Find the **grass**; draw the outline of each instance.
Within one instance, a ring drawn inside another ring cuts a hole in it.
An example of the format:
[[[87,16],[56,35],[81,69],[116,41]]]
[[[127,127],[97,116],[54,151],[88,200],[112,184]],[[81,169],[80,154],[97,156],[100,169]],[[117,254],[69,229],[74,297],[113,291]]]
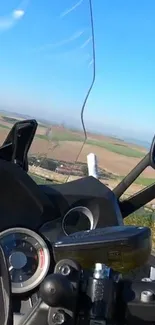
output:
[[[137,150],[127,146],[124,146],[117,144],[110,143],[105,141],[91,140],[89,140],[88,138],[87,143],[93,145],[100,147],[102,147],[109,151],[122,155],[129,157],[137,158],[141,158],[144,157],[144,153],[141,152]]]
[[[153,185],[151,184],[155,183],[155,178],[148,178],[138,177],[135,182],[136,184],[146,186]]]
[[[3,120],[11,124],[13,124],[19,121],[18,119],[7,116],[2,116]]]
[[[83,142],[84,140],[84,136],[80,135],[80,134],[68,131],[67,130],[63,132],[57,131],[55,130],[52,134],[52,140],[55,141],[72,141]]]
[[[27,173],[29,174],[29,177],[30,175],[32,179],[39,185],[45,185],[53,183],[52,181],[49,181],[44,178],[31,173]]]
[[[87,140],[87,144],[98,147],[103,148],[111,152],[122,155],[128,157],[138,158],[142,158],[144,157],[144,153],[130,147],[127,144],[123,143],[123,145],[116,142],[117,143],[111,143],[107,141],[88,139]],[[71,130],[54,130],[51,135],[51,141],[71,141],[82,142],[84,141],[84,137],[82,134],[70,131]],[[45,140],[49,140],[49,137],[45,135],[40,134],[36,134],[36,137]],[[11,118],[7,117],[3,117],[3,119],[4,119],[10,123],[10,128],[12,123],[16,121],[16,119]],[[9,126],[6,126],[0,123],[0,127],[3,128],[10,129]],[[117,141],[117,139],[114,140]]]
[[[155,212],[146,210],[143,208],[142,208],[135,212],[131,215],[126,218],[125,217],[124,224],[127,225],[134,225],[138,226],[149,227],[151,229],[152,237],[152,248],[155,249],[155,223],[154,225],[155,217]]]
[[[48,137],[49,136],[38,134],[36,134],[35,137],[45,140],[49,140]]]
[[[142,208],[135,212],[134,213],[126,218],[125,218],[124,222],[127,226],[128,225],[145,226],[151,228],[153,228],[154,219],[154,215],[153,211],[149,210],[151,211],[146,210],[143,208]]]
[[[86,143],[90,145],[95,146],[106,149],[107,150],[124,156],[136,158],[142,158],[144,157],[144,153],[130,147],[126,145],[122,145],[117,143],[112,143],[104,141],[98,140],[87,139],[87,141]],[[71,141],[82,142],[84,141],[84,137],[79,134],[73,133],[74,132],[64,131],[65,132],[54,131],[52,134],[51,141]],[[48,137],[49,136],[36,134],[36,138],[37,137],[41,139],[48,140]]]
[[[0,128],[10,129],[10,127],[6,125],[0,124]]]
[[[69,141],[82,142],[85,140],[81,137],[73,134],[69,134],[68,132],[68,135],[65,131],[65,133],[55,134],[53,132],[50,140],[54,142],[55,141]],[[46,140],[49,140],[49,137],[45,135],[39,134],[34,135],[38,138]]]
[[[88,138],[86,143],[90,145],[99,147],[107,149],[109,151],[122,155],[129,157],[139,158],[143,158],[144,157],[144,153],[130,147],[124,143],[123,144],[123,145],[116,142],[117,143],[111,143],[106,141],[96,140],[90,139]],[[85,139],[80,134],[64,130],[64,132],[57,131],[55,130],[52,135],[52,140],[55,141],[79,141],[81,142]],[[117,139],[114,140],[117,141]]]
[[[143,158],[144,157],[144,153],[130,147],[124,144],[124,145],[116,143],[112,143],[105,141],[88,139],[86,143],[90,145],[99,147],[107,149],[109,151],[119,154],[129,157],[139,158]],[[64,131],[65,132],[54,131],[54,132],[52,135],[52,140],[55,141],[78,141],[82,142],[84,139],[80,134],[72,133],[74,132]]]
[[[134,182],[134,184],[145,186],[149,186],[153,184],[154,182],[155,184],[155,178],[149,178],[141,177],[141,176],[137,178]],[[119,177],[121,176],[118,177],[119,181],[120,181],[125,177],[123,176]]]

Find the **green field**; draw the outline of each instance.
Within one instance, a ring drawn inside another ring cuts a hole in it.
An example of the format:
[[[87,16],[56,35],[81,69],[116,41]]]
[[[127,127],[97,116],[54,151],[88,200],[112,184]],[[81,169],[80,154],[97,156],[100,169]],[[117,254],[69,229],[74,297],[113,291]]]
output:
[[[143,208],[140,209],[132,214],[126,218],[125,217],[124,224],[127,225],[132,225],[139,226],[148,227],[151,229],[152,235],[152,248],[155,249],[155,223],[154,225],[155,219],[155,212],[150,210],[150,211],[147,210]]]
[[[155,183],[155,178],[148,178],[138,177],[135,182],[136,184],[146,186],[153,185],[151,184]]]
[[[138,185],[147,186],[149,186],[153,184],[154,182],[155,184],[155,177],[154,179],[152,178],[145,178],[139,177],[134,183]],[[47,180],[42,177],[40,177],[36,175],[29,173],[30,175],[34,180],[37,184],[49,184],[53,182],[51,181],[49,181]],[[122,176],[121,178],[119,177],[120,182],[123,178]]]
[[[88,144],[93,145],[100,147],[102,147],[108,150],[109,151],[122,155],[129,157],[140,158],[144,157],[144,153],[141,152],[137,150],[127,146],[123,146],[121,145],[108,142],[105,141],[91,140],[88,139],[87,142]]]
[[[74,133],[69,131],[59,132],[61,133],[57,132],[54,131],[52,134],[52,140],[55,141],[72,141],[83,142],[84,140],[84,136],[82,136],[79,134]]]
[[[144,157],[144,153],[135,149],[132,148],[126,145],[122,145],[117,143],[112,143],[104,141],[98,140],[87,139],[86,143],[92,146],[96,146],[102,148],[103,148],[111,152],[112,152],[129,157],[138,158],[142,158]],[[61,133],[53,131],[51,141],[57,141],[55,142],[64,141],[71,141],[82,142],[85,140],[84,139],[79,133],[79,135],[68,131],[60,132]],[[37,135],[35,136],[41,139],[48,140],[48,136],[44,135]]]
[[[109,151],[119,154],[129,157],[142,158],[144,157],[144,153],[141,152],[128,146],[124,143],[124,144],[113,143],[106,141],[91,139],[88,138],[86,143],[90,145],[99,147],[107,149]],[[65,130],[63,133],[59,133],[59,131],[54,131],[52,135],[52,140],[55,141],[78,141],[82,142],[84,140],[82,136],[79,134],[71,132]]]
[[[34,136],[40,139],[47,140],[48,141],[49,140],[48,136],[40,134],[37,134]]]
[[[19,121],[19,119],[7,116],[3,116],[5,115],[1,116],[3,120],[11,124],[14,124]]]
[[[35,175],[31,173],[29,173],[29,177],[30,175],[32,179],[39,185],[53,184],[52,183],[52,181],[49,181],[42,177]]]
[[[155,178],[149,178],[141,177],[141,176],[137,178],[134,182],[135,184],[145,186],[149,186],[153,184],[154,182],[155,184]],[[120,181],[125,177],[123,176],[119,177],[121,176],[119,176],[117,179]]]
[[[122,144],[117,142],[115,143],[113,143],[106,141],[96,139],[90,139],[88,138],[86,143],[93,146],[96,146],[107,149],[109,151],[119,154],[129,157],[142,158],[144,157],[144,153],[138,150],[131,148],[129,145],[125,144],[122,140]],[[70,132],[66,130],[63,131],[65,132],[54,131],[52,134],[52,140],[55,141],[80,141],[80,142],[84,140],[81,134]],[[117,139],[114,140],[117,141]]]
[[[125,224],[127,225],[131,225],[131,224],[139,226],[145,226],[151,228],[153,228],[153,224],[155,215],[153,211],[149,210],[151,211],[146,210],[143,208],[142,208],[135,212],[131,215],[126,218],[125,219]]]
[[[6,125],[0,124],[0,128],[10,129],[11,128]]]
[[[144,153],[137,149],[137,150],[132,148],[131,146],[126,144],[125,142],[120,143],[119,144],[118,139],[113,138],[113,143],[107,141],[95,139],[90,139],[88,138],[86,143],[92,146],[96,146],[102,148],[103,148],[111,152],[122,155],[128,157],[138,158],[142,158],[144,157]],[[81,131],[81,133],[75,132],[72,130],[66,128],[62,129],[57,129],[53,128],[52,132],[52,136],[50,140],[54,142],[65,141],[70,141],[83,142],[84,140],[84,136]],[[9,123],[10,123],[10,129],[14,123],[18,121],[16,118],[9,117],[5,116],[2,116],[3,120]],[[36,134],[36,137],[45,140],[49,140],[49,137],[43,134]],[[9,129],[9,126],[3,125],[1,122],[0,127],[2,128]],[[43,126],[46,128],[44,125]]]

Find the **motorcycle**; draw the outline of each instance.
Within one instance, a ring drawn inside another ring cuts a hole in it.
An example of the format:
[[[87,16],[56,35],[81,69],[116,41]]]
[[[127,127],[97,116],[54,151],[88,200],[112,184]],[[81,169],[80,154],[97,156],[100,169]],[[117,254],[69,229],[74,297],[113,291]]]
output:
[[[62,324],[88,322],[115,324],[129,323],[136,324],[141,321],[155,323],[154,308],[154,281],[150,278],[140,279],[136,282],[132,282],[131,277],[120,279],[121,274],[128,274],[146,264],[151,253],[151,232],[149,228],[132,226],[122,226],[122,220],[132,212],[138,209],[154,197],[154,184],[129,199],[119,201],[120,197],[127,188],[140,174],[148,165],[155,169],[155,136],[153,139],[150,151],[132,171],[121,181],[113,191],[96,179],[90,176],[60,185],[49,186],[45,185],[38,186],[27,173],[28,159],[27,155],[37,127],[37,122],[33,120],[16,122],[0,150],[0,167],[1,183],[4,189],[8,189],[6,201],[6,191],[2,192],[1,210],[5,217],[1,221],[0,241],[1,245],[1,295],[4,314],[2,324]],[[24,314],[16,312],[21,308],[21,301],[26,298],[32,304],[29,312]],[[79,198],[80,192],[80,199],[87,203],[87,207],[78,205],[69,209]],[[60,202],[62,218],[58,206],[53,201],[53,197],[55,202]],[[68,212],[63,216],[62,210],[67,206]],[[67,193],[72,193],[72,203],[69,197]],[[16,199],[19,195],[21,202],[16,203]],[[121,319],[117,311],[121,309]],[[14,322],[12,316],[11,307],[14,313]],[[13,195],[9,189],[14,189]],[[80,304],[82,298],[84,307]],[[12,301],[11,290],[14,297]],[[143,310],[145,304],[145,317]],[[106,217],[103,217],[103,210]]]
[[[155,259],[151,248],[152,242],[150,229],[145,226],[124,225],[124,219],[154,199],[155,184],[142,189],[134,195],[122,199],[123,195],[129,187],[148,167],[155,169],[155,137],[148,151],[144,148],[138,151],[135,143],[131,149],[124,140],[114,136],[120,129],[116,127],[117,119],[112,127],[111,136],[103,136],[103,127],[106,134],[110,113],[98,116],[98,111],[93,112],[93,107],[102,106],[98,99],[98,90],[95,90],[94,101],[92,96],[92,103],[88,102],[89,96],[95,84],[96,76],[95,44],[100,45],[100,36],[95,39],[94,28],[94,17],[96,17],[96,30],[100,31],[100,8],[94,3],[94,15],[91,0],[81,0],[74,4],[68,0],[68,9],[65,2],[60,5],[59,1],[53,4],[48,0],[45,9],[40,2],[24,1],[12,11],[7,2],[0,5],[5,12],[10,9],[10,14],[0,17],[0,35],[1,41],[0,64],[3,77],[0,89],[0,99],[4,106],[0,113],[0,137],[5,137],[0,148],[0,174],[1,186],[0,209],[1,213],[0,232],[0,325],[51,325],[88,324],[92,325],[111,324],[155,324],[155,278],[153,274]],[[94,150],[100,159],[103,155],[104,161],[100,165],[100,179],[87,175],[86,155]],[[121,166],[127,165],[129,161],[135,166],[124,178],[125,172],[118,173],[118,167],[126,151],[128,157]],[[112,190],[103,182],[105,175],[107,180],[118,181]],[[119,124],[125,124],[126,118],[121,111]],[[108,15],[112,13],[106,4],[100,4]],[[58,89],[62,89],[65,94],[62,98]],[[110,159],[110,150],[114,150],[116,157],[112,154]],[[115,157],[118,165],[114,173]],[[136,115],[132,108],[133,122]],[[114,16],[116,16],[116,9],[114,4]],[[103,165],[108,156],[105,169]],[[112,103],[107,103],[107,107],[111,107]],[[102,116],[106,120],[101,124]],[[108,165],[113,159],[113,166]],[[111,83],[110,96],[113,88]],[[52,113],[51,102],[54,108]],[[54,31],[51,36],[50,30]]]

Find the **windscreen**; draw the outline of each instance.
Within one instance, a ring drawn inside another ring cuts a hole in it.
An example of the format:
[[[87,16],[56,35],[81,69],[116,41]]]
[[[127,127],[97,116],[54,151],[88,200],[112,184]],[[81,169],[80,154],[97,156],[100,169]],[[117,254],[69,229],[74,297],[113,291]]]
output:
[[[155,101],[154,89],[155,77],[154,19],[155,9],[155,1],[123,1],[107,0],[103,1],[75,0],[42,1],[38,0],[8,0],[0,2],[0,139],[1,145],[13,124],[23,119],[37,118],[38,126],[36,135],[29,152],[29,174],[38,184],[61,183],[89,175],[93,175],[113,190],[117,185],[144,156],[148,152],[155,129],[154,125],[155,111],[154,107]],[[126,198],[154,182],[155,171],[149,166],[124,194],[122,198]],[[154,209],[154,201],[149,208]],[[146,210],[139,213],[147,214]]]
[[[93,9],[95,38],[96,60],[96,77],[95,84],[88,100],[85,110],[85,121],[87,132],[87,143],[84,150],[85,156],[92,152],[96,155],[98,170],[98,177],[102,183],[106,184],[112,191],[119,183],[140,161],[149,151],[152,139],[155,133],[155,94],[154,90],[155,86],[155,47],[154,43],[155,27],[155,4],[154,0],[148,1],[133,0],[125,1],[106,0],[108,1],[93,1]],[[125,223],[151,227],[153,243],[155,248],[154,226],[155,208],[155,199],[144,207],[137,211],[126,219]],[[149,166],[134,182],[121,197],[121,200],[127,199],[155,182],[155,171]]]
[[[8,0],[0,2],[0,121],[0,139],[1,145],[14,124],[20,120],[34,118],[39,122],[35,137],[29,152],[29,174],[38,184],[51,183],[61,183],[69,180],[73,180],[86,174],[87,167],[87,157],[80,157],[86,137],[86,131],[84,125],[84,107],[94,79],[93,61],[92,30],[92,21],[91,4],[89,0],[42,1],[34,0]]]

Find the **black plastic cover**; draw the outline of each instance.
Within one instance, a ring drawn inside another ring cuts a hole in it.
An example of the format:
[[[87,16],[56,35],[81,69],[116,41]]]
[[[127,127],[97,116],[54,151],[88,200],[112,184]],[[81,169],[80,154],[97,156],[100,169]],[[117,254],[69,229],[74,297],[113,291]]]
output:
[[[126,226],[117,226],[113,227],[100,228],[89,231],[85,231],[76,233],[62,238],[53,245],[53,251],[54,257],[56,262],[62,259],[67,258],[71,258],[78,262],[83,268],[88,268],[93,267],[95,263],[103,263],[109,266],[114,270],[121,272],[127,272],[146,263],[150,254],[151,250],[151,233],[150,229],[146,227]]]
[[[4,253],[2,248],[0,245],[0,325],[13,325],[13,316],[12,305],[11,288],[10,277],[8,272],[8,268]]]
[[[143,240],[149,237],[150,237],[151,233],[150,229],[146,227],[128,226],[116,226],[112,227],[100,228],[88,231],[83,231],[77,232],[68,236],[61,238],[61,241],[56,242],[54,245],[55,249],[57,247],[64,247],[71,246],[76,249],[77,245],[80,249],[81,245],[83,248],[84,246],[88,248],[89,251],[90,247],[91,246],[102,245],[111,243],[116,244],[118,243],[127,245],[131,247],[135,247],[135,245],[139,240]]]
[[[46,196],[28,174],[21,168],[17,165],[0,159],[0,184],[1,188],[0,199],[0,231],[13,227],[23,227],[30,228],[35,230],[48,220],[54,218],[55,214],[54,209],[52,204]]]
[[[63,217],[67,212],[71,208],[78,206],[84,206],[88,208],[92,213],[94,218],[94,222],[95,228],[100,228],[102,227],[123,225],[123,221],[118,202],[113,192],[106,186],[97,179],[91,176],[88,176],[74,181],[61,184],[44,185],[40,186],[42,190],[51,200],[55,202],[60,209],[59,217]]]
[[[118,304],[117,309],[118,316],[120,320],[119,324],[138,325],[155,324],[155,299],[152,300],[147,303],[144,303],[141,299],[141,293],[150,291],[154,293],[155,291],[155,282],[145,282],[141,281],[137,282],[131,282],[127,280],[123,280],[119,285],[121,285],[120,295],[118,296],[117,303]]]

